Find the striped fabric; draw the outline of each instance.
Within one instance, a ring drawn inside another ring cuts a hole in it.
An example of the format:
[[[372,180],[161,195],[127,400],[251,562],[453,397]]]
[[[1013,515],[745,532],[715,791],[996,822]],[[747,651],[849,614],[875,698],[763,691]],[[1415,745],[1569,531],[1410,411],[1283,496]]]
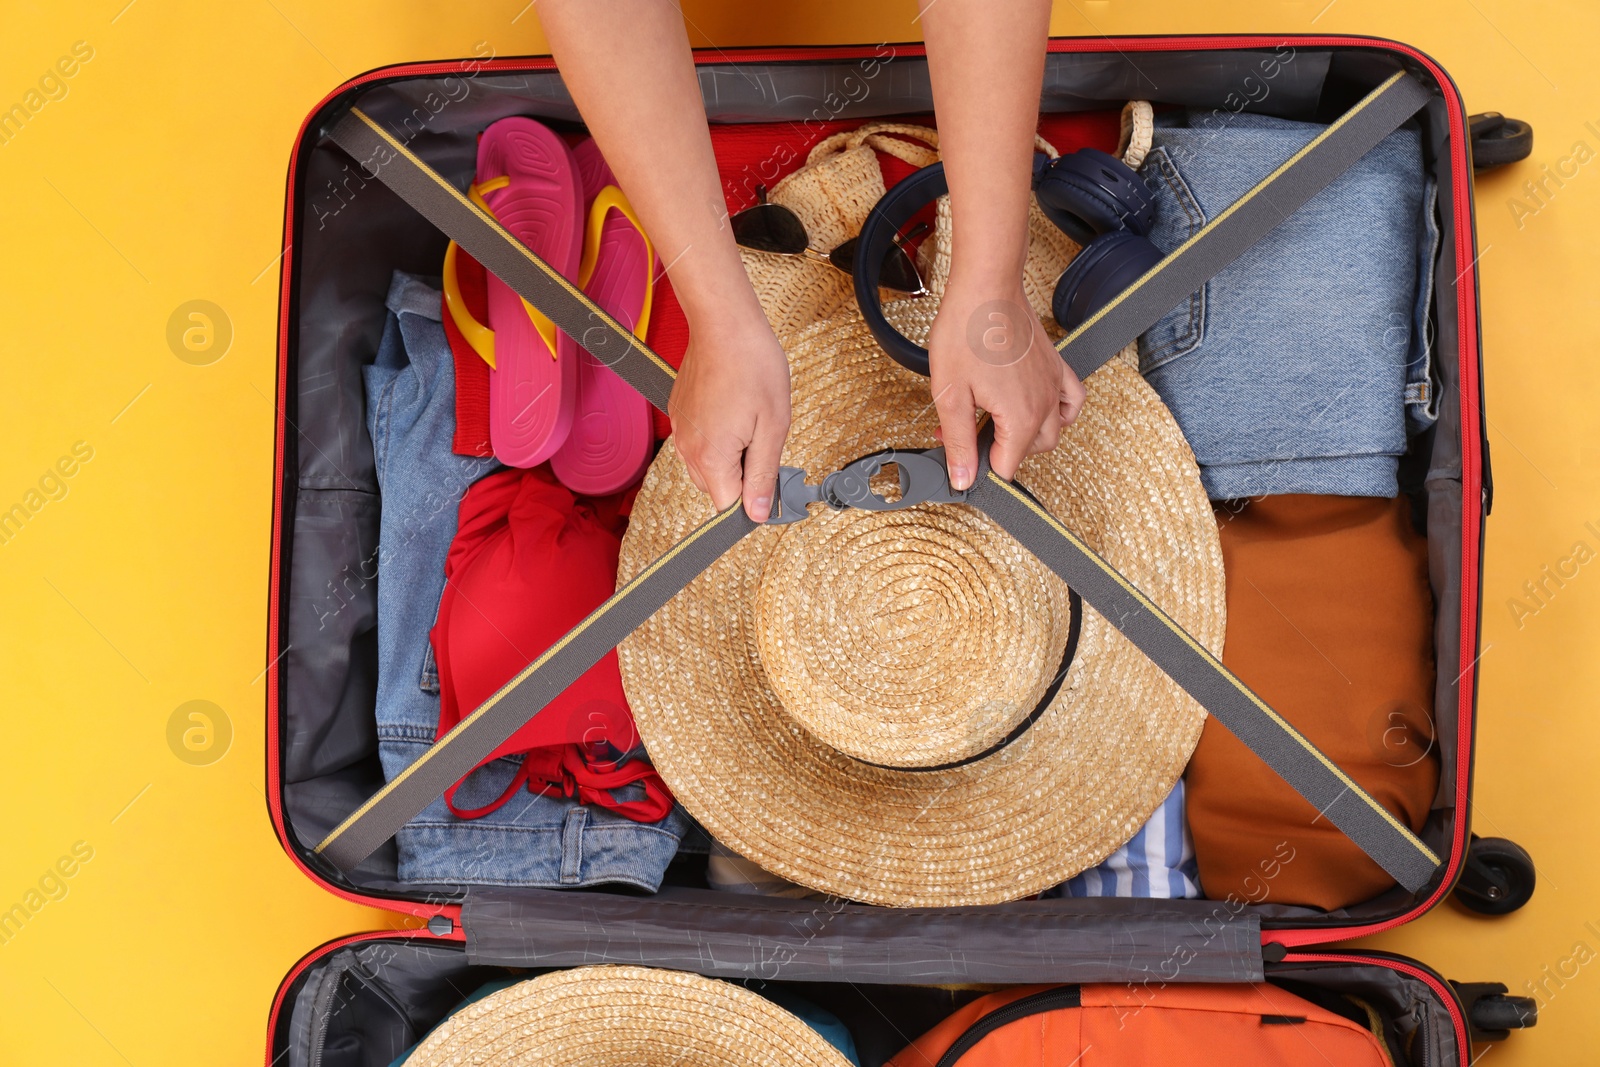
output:
[[[1097,866],[1086,870],[1064,884],[1044,893],[1043,897],[1098,897],[1111,896],[1169,898],[1197,898],[1201,896],[1195,853],[1185,817],[1184,785],[1181,779],[1147,822],[1130,840]]]

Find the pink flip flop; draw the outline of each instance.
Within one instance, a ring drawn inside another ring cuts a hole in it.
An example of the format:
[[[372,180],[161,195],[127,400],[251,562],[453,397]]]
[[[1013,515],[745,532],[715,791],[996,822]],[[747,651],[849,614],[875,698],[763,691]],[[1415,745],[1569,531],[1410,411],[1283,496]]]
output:
[[[533,467],[553,456],[566,439],[572,425],[578,375],[578,345],[491,273],[488,278],[487,311],[494,355],[490,377],[490,437],[496,458],[511,467]],[[566,277],[573,277],[580,265],[583,219],[575,160],[562,138],[541,124],[526,117],[508,117],[489,125],[477,147],[477,188],[489,210],[506,230]]]
[[[605,495],[622,490],[640,479],[650,460],[654,443],[650,404],[608,367],[580,347],[572,426],[565,442],[551,458],[551,469],[564,486],[580,494]],[[588,207],[578,282],[586,294],[636,336],[644,338],[650,317],[656,261],[648,239],[593,140],[585,140],[572,151]]]

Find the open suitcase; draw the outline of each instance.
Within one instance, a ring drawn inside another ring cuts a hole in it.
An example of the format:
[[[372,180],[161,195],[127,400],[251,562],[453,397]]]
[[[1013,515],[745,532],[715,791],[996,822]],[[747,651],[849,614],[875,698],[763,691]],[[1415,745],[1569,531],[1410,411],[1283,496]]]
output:
[[[269,1014],[268,1064],[387,1064],[481,980],[593,963],[639,963],[758,983],[791,983],[856,1026],[864,1062],[879,1063],[963,1001],[929,987],[1033,983],[1296,982],[1358,996],[1377,1008],[1416,1067],[1469,1063],[1470,1042],[1533,1023],[1533,1003],[1492,984],[1454,986],[1420,963],[1390,955],[1325,947],[1408,923],[1452,893],[1481,912],[1511,911],[1532,893],[1532,867],[1510,842],[1476,842],[1469,831],[1482,536],[1493,493],[1482,416],[1469,122],[1455,86],[1428,56],[1400,44],[1360,37],[1058,39],[1050,44],[1044,111],[1113,110],[1129,97],[1239,112],[1270,96],[1275,114],[1325,121],[1401,69],[1431,92],[1419,116],[1425,159],[1439,183],[1440,255],[1431,316],[1442,401],[1437,426],[1413,441],[1436,609],[1436,732],[1442,775],[1423,838],[1444,862],[1418,893],[1396,887],[1376,899],[1332,912],[1248,901],[1060,899],[963,908],[888,908],[717,894],[672,871],[659,894],[411,886],[398,880],[392,844],[347,875],[314,854],[318,843],[383,784],[371,711],[375,684],[374,583],[362,564],[376,540],[378,499],[363,411],[360,365],[376,348],[391,271],[436,274],[446,239],[393,192],[369,178],[326,135],[331,123],[357,105],[397,132],[422,159],[462,186],[471,178],[475,131],[508,114],[572,123],[578,118],[549,58],[479,59],[398,66],[363,75],[338,88],[309,115],[290,158],[281,287],[277,456],[269,627],[267,798],[276,831],[294,862],[332,893],[396,913],[394,928],[340,939],[309,952],[285,978]],[[749,50],[698,55],[712,122],[829,122],[932,112],[921,45]],[[1296,58],[1264,81],[1262,59],[1288,48]]]

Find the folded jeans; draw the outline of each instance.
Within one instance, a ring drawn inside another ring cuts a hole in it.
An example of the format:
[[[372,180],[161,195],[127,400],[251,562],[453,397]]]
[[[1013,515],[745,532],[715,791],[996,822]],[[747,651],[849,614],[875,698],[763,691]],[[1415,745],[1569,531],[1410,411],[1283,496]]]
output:
[[[1287,492],[1393,497],[1408,434],[1432,424],[1438,404],[1426,329],[1439,231],[1434,218],[1435,188],[1423,168],[1420,134],[1412,125],[1397,130],[1139,339],[1141,369],[1172,411],[1196,455],[1205,486],[1214,500]],[[1326,128],[1320,125],[1247,114],[1178,113],[1159,118],[1143,173],[1157,203],[1151,238],[1163,252],[1171,252]]]

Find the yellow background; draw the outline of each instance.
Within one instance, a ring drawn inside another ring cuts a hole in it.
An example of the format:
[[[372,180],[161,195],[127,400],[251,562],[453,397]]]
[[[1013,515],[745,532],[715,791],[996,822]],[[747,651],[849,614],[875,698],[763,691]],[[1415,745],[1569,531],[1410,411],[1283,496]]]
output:
[[[282,976],[301,954],[332,936],[395,924],[393,916],[344,903],[303,878],[278,847],[265,810],[263,721],[277,292],[285,169],[292,140],[308,109],[345,78],[391,62],[467,56],[483,41],[502,57],[546,50],[528,0],[485,3],[102,0],[93,3],[7,5],[0,41],[0,108],[18,100],[80,40],[94,55],[0,152],[0,201],[4,206],[0,512],[18,502],[80,440],[94,453],[0,552],[0,666],[8,725],[0,745],[0,909],[20,900],[79,841],[94,853],[0,953],[0,1063],[136,1064],[260,1062],[268,1005]],[[1241,2],[1068,0],[1056,4],[1053,33],[1350,32],[1395,37],[1432,53],[1459,81],[1471,111],[1497,109],[1535,124],[1534,159],[1477,182],[1486,382],[1499,495],[1489,526],[1475,830],[1515,838],[1537,857],[1541,882],[1533,904],[1506,920],[1481,920],[1449,906],[1373,944],[1419,957],[1454,978],[1545,982],[1541,1026],[1487,1053],[1489,1066],[1593,1062],[1600,964],[1573,969],[1576,942],[1600,951],[1595,755],[1599,751],[1600,567],[1586,566],[1536,613],[1516,618],[1507,602],[1582,541],[1600,550],[1600,377],[1593,348],[1600,164],[1588,163],[1535,213],[1513,213],[1520,186],[1584,142],[1600,150],[1600,16],[1590,2],[1520,4],[1507,0]],[[875,42],[918,38],[910,4],[704,2],[686,4],[696,44]],[[218,303],[233,323],[232,348],[208,367],[180,362],[165,341],[168,316],[193,298]],[[233,725],[231,747],[209,766],[181,762],[167,742],[168,720],[181,703],[213,701]]]

